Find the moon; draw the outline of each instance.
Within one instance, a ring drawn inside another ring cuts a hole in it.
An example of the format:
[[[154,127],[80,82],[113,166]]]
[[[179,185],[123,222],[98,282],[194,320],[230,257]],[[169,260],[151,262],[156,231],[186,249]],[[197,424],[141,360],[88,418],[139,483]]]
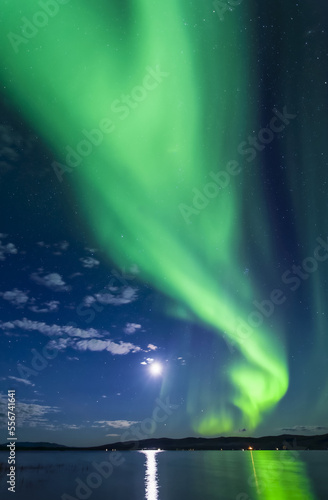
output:
[[[150,373],[154,376],[158,376],[162,374],[163,369],[162,365],[158,362],[154,362],[150,364],[149,369]]]

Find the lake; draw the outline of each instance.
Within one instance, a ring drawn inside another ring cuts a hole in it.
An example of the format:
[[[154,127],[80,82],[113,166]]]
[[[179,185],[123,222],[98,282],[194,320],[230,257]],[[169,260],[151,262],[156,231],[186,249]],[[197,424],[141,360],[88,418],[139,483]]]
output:
[[[17,500],[140,500],[202,500],[206,499],[231,500],[328,500],[327,476],[328,466],[328,451],[160,451],[150,450],[141,452],[137,451],[116,452],[94,451],[33,451],[18,451],[16,457],[16,491],[15,496],[7,490],[7,473],[4,469],[8,456],[7,452],[0,452],[0,462],[1,498],[13,498]]]

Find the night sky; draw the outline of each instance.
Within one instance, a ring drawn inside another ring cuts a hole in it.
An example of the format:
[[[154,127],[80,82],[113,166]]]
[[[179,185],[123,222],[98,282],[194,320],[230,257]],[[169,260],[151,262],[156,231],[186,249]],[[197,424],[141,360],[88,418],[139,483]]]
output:
[[[138,0],[134,2],[96,0],[36,1],[3,1],[1,16],[0,229],[0,340],[1,344],[0,403],[4,415],[8,389],[15,389],[18,403],[18,437],[20,441],[47,441],[80,446],[151,437],[311,434],[328,432],[328,309],[328,224],[327,220],[328,168],[328,41],[326,0],[292,0],[211,2]],[[6,439],[6,420],[3,416],[2,442]]]

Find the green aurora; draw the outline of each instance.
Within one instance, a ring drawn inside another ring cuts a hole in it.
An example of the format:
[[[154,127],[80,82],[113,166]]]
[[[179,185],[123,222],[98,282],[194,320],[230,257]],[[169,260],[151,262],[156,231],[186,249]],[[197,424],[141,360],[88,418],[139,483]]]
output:
[[[197,369],[190,377],[187,407],[194,430],[207,436],[235,430],[239,425],[253,430],[286,394],[289,379],[283,327],[278,332],[266,327],[250,328],[245,321],[254,297],[259,296],[256,281],[243,279],[244,262],[248,260],[243,221],[245,213],[253,228],[260,258],[269,265],[274,241],[261,230],[269,224],[266,213],[252,208],[264,203],[257,171],[261,168],[259,157],[253,162],[251,178],[239,173],[239,165],[228,163],[236,158],[238,145],[260,121],[255,108],[257,71],[248,43],[252,33],[243,29],[247,6],[237,6],[238,12],[227,12],[223,23],[212,8],[169,0],[164,5],[152,0],[137,0],[123,7],[120,3],[98,2],[96,7],[85,1],[55,2],[57,9],[42,28],[27,24],[23,33],[21,18],[35,19],[42,25],[43,16],[35,17],[42,9],[33,1],[16,1],[16,11],[8,1],[2,7],[3,80],[10,98],[58,156],[54,174],[74,183],[81,205],[98,242],[108,250],[108,256],[119,266],[139,265],[141,279],[149,283],[214,331],[233,343],[238,351],[225,371],[215,363],[209,376],[230,389],[220,394],[201,380]],[[201,198],[207,184],[214,181],[217,171],[230,169],[235,175],[221,174],[221,186],[212,183],[211,198]],[[252,202],[245,205],[245,195],[252,186]],[[193,204],[193,212],[186,218],[186,210]],[[95,143],[85,142],[88,134]],[[81,161],[71,151],[80,152]],[[93,131],[102,127],[103,133]]]

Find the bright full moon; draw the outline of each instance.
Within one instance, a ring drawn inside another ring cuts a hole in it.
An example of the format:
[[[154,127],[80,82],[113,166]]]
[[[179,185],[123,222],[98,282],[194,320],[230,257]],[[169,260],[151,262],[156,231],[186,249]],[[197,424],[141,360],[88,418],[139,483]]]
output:
[[[150,364],[149,368],[150,372],[152,375],[157,376],[161,374],[163,369],[161,364],[157,362],[154,362]]]

